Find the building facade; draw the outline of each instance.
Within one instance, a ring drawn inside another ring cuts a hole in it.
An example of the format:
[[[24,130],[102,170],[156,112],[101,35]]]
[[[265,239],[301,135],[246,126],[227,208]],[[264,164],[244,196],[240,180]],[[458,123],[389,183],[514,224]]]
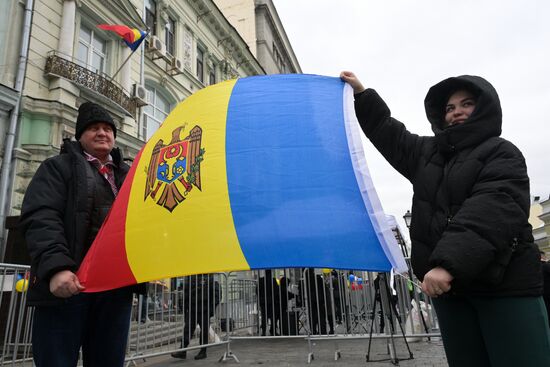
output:
[[[0,16],[0,132],[2,136],[2,149],[12,153],[9,165],[1,164],[6,183],[0,193],[5,203],[1,218],[3,223],[6,216],[18,215],[26,188],[38,166],[45,159],[59,153],[63,140],[74,135],[78,107],[85,101],[100,103],[110,112],[118,128],[117,143],[126,157],[132,159],[177,104],[201,88],[224,80],[245,76],[266,74],[272,67],[264,67],[241,35],[212,0],[8,0],[10,5]],[[120,24],[150,32],[145,41],[134,53],[115,33],[98,29],[98,24]],[[6,144],[10,135],[14,141],[12,150]],[[18,72],[22,76],[19,90],[17,80]],[[13,132],[8,134],[11,120],[14,127]]]
[[[21,29],[23,24],[24,8],[18,1],[7,1],[6,6],[0,14],[0,136],[5,137],[9,124],[11,113],[17,104],[19,92],[16,89],[16,77],[19,64],[19,57],[21,45]]]
[[[302,71],[272,0],[214,0],[229,21],[237,30],[242,36],[252,53],[258,60],[265,69],[267,74],[278,74],[301,73]]]
[[[550,197],[546,197],[545,199],[539,201],[540,209],[540,213],[538,217],[542,224],[537,227],[533,229],[533,234],[535,238],[535,241],[541,250],[545,252],[550,257]]]

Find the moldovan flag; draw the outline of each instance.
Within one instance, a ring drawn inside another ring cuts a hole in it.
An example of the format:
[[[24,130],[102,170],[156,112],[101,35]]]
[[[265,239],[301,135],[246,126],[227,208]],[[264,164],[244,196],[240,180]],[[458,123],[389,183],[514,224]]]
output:
[[[96,26],[104,30],[113,31],[123,39],[128,47],[134,52],[141,44],[148,34],[148,32],[142,31],[138,29],[129,27],[124,25],[115,25],[101,24]]]
[[[406,271],[406,264],[386,220],[369,175],[361,142],[361,132],[354,113],[352,88],[336,78],[308,75],[274,75],[250,77],[228,81],[204,88],[180,103],[170,114],[137,156],[110,212],[80,268],[78,276],[87,291],[99,291],[157,279],[195,274],[269,268],[307,267],[383,271]]]

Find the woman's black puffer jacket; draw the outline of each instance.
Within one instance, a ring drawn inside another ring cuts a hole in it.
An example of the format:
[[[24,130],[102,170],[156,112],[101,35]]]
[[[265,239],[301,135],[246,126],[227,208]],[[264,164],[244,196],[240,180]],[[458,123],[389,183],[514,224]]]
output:
[[[414,190],[411,227],[412,253],[412,267],[420,281],[428,271],[437,266],[443,267],[455,277],[449,295],[513,296],[539,296],[543,290],[538,248],[533,244],[532,229],[528,221],[530,201],[529,180],[523,155],[512,143],[500,137],[502,120],[500,102],[495,89],[483,78],[475,76],[461,76],[447,79],[430,88],[425,100],[426,113],[435,137],[423,137],[410,133],[402,123],[392,118],[389,108],[374,90],[369,89],[355,96],[355,108],[358,119],[365,134],[393,167],[411,182]],[[477,97],[476,107],[471,115],[464,123],[443,129],[445,106],[452,92],[462,88],[472,91]]]

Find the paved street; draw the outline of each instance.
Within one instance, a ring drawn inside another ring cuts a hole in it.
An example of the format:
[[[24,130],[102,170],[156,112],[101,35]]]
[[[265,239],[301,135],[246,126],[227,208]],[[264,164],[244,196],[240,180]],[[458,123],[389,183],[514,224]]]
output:
[[[374,339],[371,348],[371,362],[367,363],[365,358],[369,340],[342,340],[338,342],[332,341],[316,341],[313,347],[314,359],[311,364],[307,364],[308,344],[304,339],[273,339],[271,340],[236,340],[231,343],[231,349],[241,363],[230,361],[226,364],[238,366],[254,366],[263,365],[279,367],[286,366],[317,366],[321,367],[332,366],[393,366],[389,361],[374,362],[378,360],[388,358],[386,341],[382,339]],[[414,358],[410,360],[403,360],[399,362],[399,366],[412,367],[448,367],[441,340],[428,341],[409,343]],[[179,360],[172,358],[168,355],[149,359],[144,363],[138,360],[138,366],[149,367],[204,366],[215,365],[224,352],[226,347],[219,346],[208,349],[208,358],[197,362],[192,358],[199,352],[194,350],[188,352],[188,360]],[[396,349],[399,358],[408,358],[409,354],[402,339],[396,339]],[[341,354],[341,359],[335,362],[334,358],[337,344],[340,348]]]

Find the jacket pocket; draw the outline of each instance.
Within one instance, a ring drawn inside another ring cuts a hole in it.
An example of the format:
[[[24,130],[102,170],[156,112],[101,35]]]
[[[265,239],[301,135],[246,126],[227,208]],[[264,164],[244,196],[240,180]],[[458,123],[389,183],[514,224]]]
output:
[[[478,277],[479,281],[485,284],[492,285],[497,285],[501,283],[503,279],[506,269],[519,243],[517,238],[513,238],[511,244],[500,249],[497,253],[494,260],[489,265]]]

